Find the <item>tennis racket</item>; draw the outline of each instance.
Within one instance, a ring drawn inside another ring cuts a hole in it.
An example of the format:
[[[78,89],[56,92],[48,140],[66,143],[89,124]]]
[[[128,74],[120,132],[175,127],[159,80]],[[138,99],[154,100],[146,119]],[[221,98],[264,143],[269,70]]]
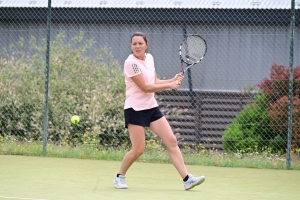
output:
[[[182,66],[182,70],[180,73],[182,76],[186,71],[186,70],[200,62],[204,57],[207,51],[207,46],[206,42],[201,36],[196,34],[191,34],[193,35],[188,35],[182,42],[179,49],[179,53],[182,63],[186,63],[187,65],[185,69],[184,70]]]

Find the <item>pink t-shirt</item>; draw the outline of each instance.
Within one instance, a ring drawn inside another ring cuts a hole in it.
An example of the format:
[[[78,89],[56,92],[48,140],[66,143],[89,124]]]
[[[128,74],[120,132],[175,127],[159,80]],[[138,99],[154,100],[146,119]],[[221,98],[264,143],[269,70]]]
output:
[[[147,53],[145,60],[137,59],[133,54],[129,55],[124,64],[124,70],[126,89],[126,97],[124,109],[131,108],[137,111],[149,109],[153,108],[158,106],[156,99],[154,97],[154,93],[146,93],[141,90],[135,83],[131,78],[132,77],[137,75],[142,74],[147,82],[154,85],[156,77],[155,74],[154,60],[151,54]]]

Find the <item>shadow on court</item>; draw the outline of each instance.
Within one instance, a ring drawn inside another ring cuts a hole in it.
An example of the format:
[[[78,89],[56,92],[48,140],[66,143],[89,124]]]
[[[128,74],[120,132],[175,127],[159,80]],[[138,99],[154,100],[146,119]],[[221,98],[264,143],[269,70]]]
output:
[[[183,190],[183,184],[179,175],[171,164],[142,163],[140,162],[134,163],[127,174],[127,183],[130,189],[124,190],[114,189],[113,178],[118,171],[120,164],[118,161],[110,161],[62,158],[36,157],[0,155],[0,199],[33,200],[110,200],[118,199],[123,200],[151,200],[156,199],[160,200],[205,199],[210,199],[214,200],[223,199],[241,199],[245,200],[262,199],[285,199],[294,200],[299,199],[300,193],[299,185],[300,183],[300,171],[277,170],[238,168],[212,167],[191,165],[187,166],[189,172],[198,175],[206,175],[206,181],[201,185],[189,191]]]

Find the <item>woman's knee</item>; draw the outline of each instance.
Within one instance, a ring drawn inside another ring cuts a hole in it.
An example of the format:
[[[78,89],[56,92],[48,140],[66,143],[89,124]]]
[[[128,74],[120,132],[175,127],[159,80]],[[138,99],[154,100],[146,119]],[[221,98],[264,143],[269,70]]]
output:
[[[168,147],[177,147],[178,146],[178,142],[176,137],[175,136],[170,138],[166,141],[165,145]]]
[[[137,148],[133,148],[132,151],[134,153],[135,157],[139,157],[140,156],[144,153],[145,147],[139,147]]]

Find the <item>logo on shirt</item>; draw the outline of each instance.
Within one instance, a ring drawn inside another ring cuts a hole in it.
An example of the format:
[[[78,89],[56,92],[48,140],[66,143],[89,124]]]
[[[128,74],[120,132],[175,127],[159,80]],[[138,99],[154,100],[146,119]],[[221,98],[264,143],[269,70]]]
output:
[[[139,73],[140,72],[138,66],[136,64],[132,64],[132,67],[134,71],[134,73]]]

